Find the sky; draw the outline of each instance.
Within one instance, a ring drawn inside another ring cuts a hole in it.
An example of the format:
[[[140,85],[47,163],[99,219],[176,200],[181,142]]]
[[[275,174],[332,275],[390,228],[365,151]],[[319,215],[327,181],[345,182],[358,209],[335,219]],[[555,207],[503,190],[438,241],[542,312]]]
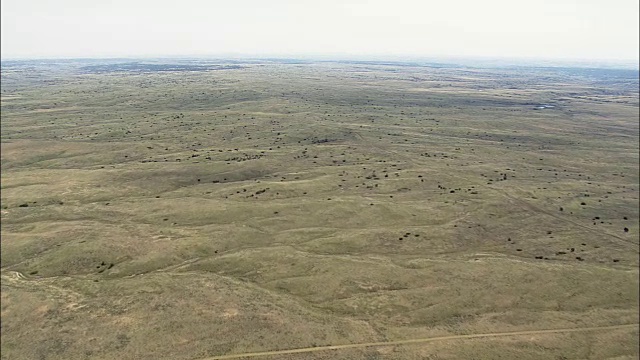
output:
[[[404,0],[320,0],[316,1],[302,0],[111,0],[97,1],[75,0],[1,0],[0,54],[2,58],[129,57],[164,56],[269,56],[292,57],[334,56],[345,57],[467,57],[608,60],[638,60],[640,51],[639,26],[640,0]]]

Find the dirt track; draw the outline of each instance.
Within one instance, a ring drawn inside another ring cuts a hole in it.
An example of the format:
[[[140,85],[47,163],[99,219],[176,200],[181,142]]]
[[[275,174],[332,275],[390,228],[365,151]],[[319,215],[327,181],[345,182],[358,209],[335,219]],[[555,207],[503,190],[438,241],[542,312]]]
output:
[[[561,333],[612,330],[618,329],[635,328],[640,324],[626,324],[621,325],[593,327],[575,328],[553,329],[522,331],[476,334],[446,336],[392,341],[338,345],[324,346],[283,350],[235,354],[223,355],[199,359],[202,360],[214,360],[233,359],[295,354],[323,351],[359,348],[380,346],[401,345],[409,344],[451,340],[481,338],[530,335],[556,333]]]

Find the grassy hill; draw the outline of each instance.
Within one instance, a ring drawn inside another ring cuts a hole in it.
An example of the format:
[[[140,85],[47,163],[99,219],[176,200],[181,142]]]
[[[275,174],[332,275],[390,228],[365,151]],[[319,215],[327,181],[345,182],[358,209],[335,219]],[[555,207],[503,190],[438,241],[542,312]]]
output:
[[[547,68],[481,68],[368,63],[310,62],[264,61],[168,64],[154,63],[12,62],[2,66],[1,113],[1,177],[2,359],[197,359],[221,355],[461,335],[638,324],[639,208],[639,110],[637,73],[617,72],[614,81],[604,73]],[[400,345],[370,346],[265,357],[283,359],[456,359],[460,358],[551,359],[634,359],[638,357],[638,327],[449,340]]]

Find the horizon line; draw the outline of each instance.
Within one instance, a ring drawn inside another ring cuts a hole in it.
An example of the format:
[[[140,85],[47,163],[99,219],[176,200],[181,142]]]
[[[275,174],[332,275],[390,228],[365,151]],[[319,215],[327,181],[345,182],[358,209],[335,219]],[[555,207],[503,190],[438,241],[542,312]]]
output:
[[[424,61],[476,61],[485,62],[494,61],[520,63],[529,62],[562,64],[563,63],[599,63],[603,65],[635,65],[635,68],[640,68],[640,58],[562,58],[531,56],[467,55],[422,55],[400,54],[364,54],[328,53],[293,53],[289,54],[279,53],[268,54],[234,53],[213,53],[209,54],[146,54],[116,55],[54,55],[4,56],[0,53],[0,61],[67,60],[105,60],[128,59],[238,59],[256,60],[273,59],[339,61],[386,61],[401,62]]]

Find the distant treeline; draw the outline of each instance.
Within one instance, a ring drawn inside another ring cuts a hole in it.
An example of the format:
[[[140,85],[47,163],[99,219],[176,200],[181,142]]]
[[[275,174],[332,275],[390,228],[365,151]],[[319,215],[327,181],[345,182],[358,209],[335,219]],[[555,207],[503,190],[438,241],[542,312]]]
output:
[[[237,65],[203,65],[181,64],[157,64],[147,63],[131,62],[129,63],[103,64],[97,65],[84,66],[80,68],[82,71],[96,73],[119,72],[164,72],[187,71],[198,71],[225,70],[240,69],[244,67]]]

